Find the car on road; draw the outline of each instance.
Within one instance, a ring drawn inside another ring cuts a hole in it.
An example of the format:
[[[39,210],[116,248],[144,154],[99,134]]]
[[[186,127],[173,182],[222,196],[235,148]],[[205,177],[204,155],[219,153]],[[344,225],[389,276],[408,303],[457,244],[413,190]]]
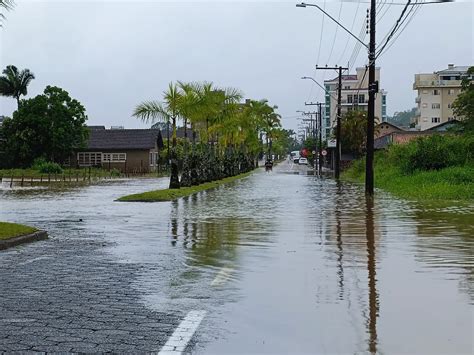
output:
[[[308,163],[307,158],[301,157],[300,156],[298,164],[299,163],[301,165],[307,165]]]

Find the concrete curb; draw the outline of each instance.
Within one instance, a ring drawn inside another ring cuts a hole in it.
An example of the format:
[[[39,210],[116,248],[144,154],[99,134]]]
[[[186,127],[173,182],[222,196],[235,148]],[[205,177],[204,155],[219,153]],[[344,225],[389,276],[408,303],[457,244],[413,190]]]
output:
[[[45,231],[38,231],[33,233],[19,236],[5,240],[0,240],[0,250],[2,250],[13,247],[18,245],[35,241],[47,239],[48,237],[47,232]]]

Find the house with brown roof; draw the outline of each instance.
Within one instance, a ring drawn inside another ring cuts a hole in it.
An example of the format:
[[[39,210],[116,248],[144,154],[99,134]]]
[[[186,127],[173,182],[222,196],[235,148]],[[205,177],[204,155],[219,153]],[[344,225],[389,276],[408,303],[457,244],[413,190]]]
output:
[[[403,144],[420,137],[423,137],[435,134],[444,134],[448,132],[452,127],[459,126],[460,122],[456,120],[451,120],[453,121],[444,122],[440,124],[423,131],[413,130],[405,130],[392,124],[385,122],[378,125],[379,129],[379,132],[386,132],[383,134],[377,134],[374,141],[374,149],[384,149],[390,144]]]
[[[103,126],[91,126],[89,129],[89,137],[85,148],[77,152],[74,158],[78,167],[100,167],[106,169],[116,169],[122,172],[142,173],[144,172],[157,171],[159,152],[163,145],[160,129],[107,129]]]

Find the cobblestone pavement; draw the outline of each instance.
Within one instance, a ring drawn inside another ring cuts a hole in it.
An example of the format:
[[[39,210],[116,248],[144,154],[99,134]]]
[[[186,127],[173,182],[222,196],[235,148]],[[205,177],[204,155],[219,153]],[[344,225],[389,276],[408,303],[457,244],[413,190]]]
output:
[[[139,294],[131,285],[141,265],[114,262],[109,255],[103,252],[104,242],[88,238],[53,238],[47,241],[38,242],[0,253],[0,352],[22,352],[26,351],[43,352],[131,352],[135,353],[156,352],[163,346],[176,327],[183,315],[175,311],[171,314],[149,310],[139,302]]]

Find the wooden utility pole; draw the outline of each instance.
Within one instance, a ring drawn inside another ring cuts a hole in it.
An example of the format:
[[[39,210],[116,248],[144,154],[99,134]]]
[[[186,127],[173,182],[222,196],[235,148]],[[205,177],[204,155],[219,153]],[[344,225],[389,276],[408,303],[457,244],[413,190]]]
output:
[[[378,91],[378,83],[375,79],[375,52],[376,42],[375,44],[376,36],[376,0],[371,0],[370,15],[370,32],[369,53],[368,57],[369,61],[369,74],[368,93],[369,97],[368,106],[367,134],[366,145],[366,168],[365,191],[366,195],[372,196],[374,192],[374,172],[373,168],[374,152],[374,135],[375,113],[375,96]]]
[[[341,94],[342,88],[342,72],[349,69],[346,67],[339,66],[333,67],[320,67],[316,66],[316,69],[322,69],[326,70],[329,69],[338,71],[338,96],[337,113],[336,136],[336,146],[335,169],[335,178],[339,180],[340,174],[341,147],[340,137],[341,138]],[[376,0],[371,0],[374,1]]]

